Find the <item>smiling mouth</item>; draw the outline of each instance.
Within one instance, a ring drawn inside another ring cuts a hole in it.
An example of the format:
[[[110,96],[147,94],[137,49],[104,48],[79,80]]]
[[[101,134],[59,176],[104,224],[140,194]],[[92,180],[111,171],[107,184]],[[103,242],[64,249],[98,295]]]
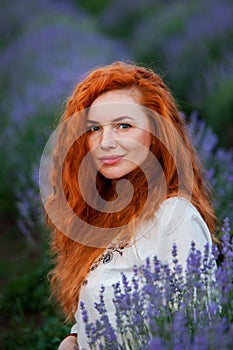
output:
[[[122,155],[116,155],[114,156],[106,156],[99,158],[103,164],[104,165],[112,165],[118,163],[124,156],[125,155],[120,156]]]

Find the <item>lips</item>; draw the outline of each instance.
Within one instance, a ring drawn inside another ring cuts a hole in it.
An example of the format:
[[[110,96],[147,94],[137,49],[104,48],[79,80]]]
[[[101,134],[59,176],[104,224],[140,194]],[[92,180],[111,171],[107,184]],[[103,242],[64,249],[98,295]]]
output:
[[[114,155],[110,156],[106,156],[99,158],[104,165],[112,165],[117,163],[125,156],[123,155]]]

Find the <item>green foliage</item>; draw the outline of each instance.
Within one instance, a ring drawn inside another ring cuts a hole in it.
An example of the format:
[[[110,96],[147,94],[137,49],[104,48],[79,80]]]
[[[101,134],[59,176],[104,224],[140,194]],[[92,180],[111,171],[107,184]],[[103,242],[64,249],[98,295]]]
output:
[[[233,133],[233,126],[232,122],[233,114],[233,100],[232,96],[233,86],[233,80],[232,75],[223,79],[219,79],[216,83],[213,89],[210,93],[202,103],[203,115],[205,115],[208,122],[212,125],[213,129],[216,133],[220,130],[222,131],[219,134],[219,139],[221,144],[227,146],[229,141],[232,137]],[[219,77],[217,74],[216,78],[216,82]],[[228,118],[231,116],[231,119]]]
[[[47,279],[47,275],[49,267],[48,261],[40,259],[27,274],[16,277],[10,281],[3,295],[0,300],[0,306],[1,316],[0,320],[3,331],[1,332],[2,342],[1,348],[7,349],[40,350],[54,350],[65,336],[69,333],[69,325],[64,325],[64,321],[55,310],[54,304],[49,298],[49,287]]]
[[[215,0],[188,2],[184,0],[170,1],[154,1],[146,0],[142,2],[130,0],[112,0],[99,16],[99,27],[105,34],[120,38],[126,42],[132,55],[133,60],[150,66],[156,70],[162,71],[166,81],[174,92],[183,111],[187,113],[194,109],[198,110],[202,118],[206,119],[210,125],[214,125],[214,130],[218,134],[222,146],[232,146],[232,111],[231,107],[233,99],[230,88],[226,87],[229,93],[221,92],[221,101],[218,100],[219,90],[219,85],[225,84],[226,74],[229,79],[233,72],[232,61],[233,53],[232,49],[233,35],[232,15],[233,7],[232,3],[228,0],[219,1]],[[216,124],[216,112],[215,107],[218,102],[224,107],[224,123],[221,122],[221,117]],[[222,130],[225,126],[231,130],[221,138]],[[213,78],[217,73],[218,79]]]
[[[88,0],[90,1],[82,0],[76,0],[75,3],[86,11],[92,14],[97,14],[104,10],[107,5],[109,2],[109,0]]]

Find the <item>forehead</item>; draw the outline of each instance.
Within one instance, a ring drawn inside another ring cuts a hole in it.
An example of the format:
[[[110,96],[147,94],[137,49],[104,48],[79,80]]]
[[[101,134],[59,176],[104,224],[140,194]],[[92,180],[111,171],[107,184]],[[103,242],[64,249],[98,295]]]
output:
[[[135,120],[139,120],[146,117],[141,105],[139,103],[138,92],[131,90],[114,90],[105,93],[101,95],[93,102],[88,111],[87,120],[94,120],[100,122],[108,122],[116,118],[129,116]]]
[[[132,89],[113,90],[102,94],[95,99],[91,106],[96,106],[102,104],[113,102],[123,102],[134,103],[139,104],[139,91],[136,89],[134,88]]]

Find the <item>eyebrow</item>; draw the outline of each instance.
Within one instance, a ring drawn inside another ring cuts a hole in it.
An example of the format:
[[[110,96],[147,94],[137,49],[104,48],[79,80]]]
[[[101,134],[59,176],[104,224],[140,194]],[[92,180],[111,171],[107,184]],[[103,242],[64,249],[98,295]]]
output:
[[[111,122],[119,122],[119,121],[127,119],[134,120],[132,117],[126,116],[122,116],[117,118],[116,118]],[[94,120],[91,120],[87,119],[87,123],[98,124],[99,124],[99,122]]]

